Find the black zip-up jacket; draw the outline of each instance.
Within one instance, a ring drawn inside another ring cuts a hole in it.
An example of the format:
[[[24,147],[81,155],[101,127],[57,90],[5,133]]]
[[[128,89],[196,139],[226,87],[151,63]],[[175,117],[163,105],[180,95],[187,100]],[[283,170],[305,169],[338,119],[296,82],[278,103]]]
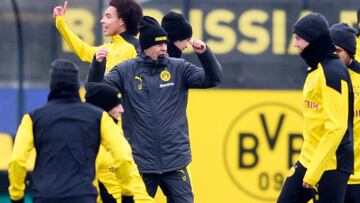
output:
[[[188,90],[191,88],[208,88],[216,86],[222,81],[223,77],[222,67],[214,55],[208,47],[205,52],[197,55],[204,68],[198,67],[182,59],[171,58],[166,56],[160,57],[157,61],[153,61],[141,51],[135,59],[131,59],[119,64],[110,72],[104,78],[104,82],[118,89],[122,94],[123,104],[125,111],[122,116],[122,122],[125,135],[133,149],[133,155],[141,173],[162,173],[176,170],[184,168],[191,162],[191,156],[186,109],[188,97]],[[102,81],[105,61],[99,63],[94,59],[89,75],[89,81]]]

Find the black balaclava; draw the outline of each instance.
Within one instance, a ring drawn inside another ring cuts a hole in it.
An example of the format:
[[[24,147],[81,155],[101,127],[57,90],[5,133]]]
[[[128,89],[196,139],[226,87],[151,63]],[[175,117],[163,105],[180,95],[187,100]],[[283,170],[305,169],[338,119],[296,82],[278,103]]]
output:
[[[335,51],[335,48],[330,37],[328,23],[324,16],[318,13],[310,13],[296,22],[293,28],[293,32],[308,42],[309,44],[301,53],[301,57],[305,60],[308,65],[314,69],[316,69],[318,64],[322,61],[328,56]]]

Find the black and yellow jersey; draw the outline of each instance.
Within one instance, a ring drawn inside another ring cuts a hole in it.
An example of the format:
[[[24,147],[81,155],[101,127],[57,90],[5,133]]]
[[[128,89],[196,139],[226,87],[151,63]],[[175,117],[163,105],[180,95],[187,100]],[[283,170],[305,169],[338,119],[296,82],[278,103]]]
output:
[[[360,64],[358,61],[354,60],[353,61],[348,67],[348,68],[353,86],[354,96],[354,151],[355,159],[354,170],[354,174],[350,176],[348,183],[349,184],[360,184],[360,150],[359,152],[360,146]]]
[[[99,181],[103,185],[108,194],[119,203],[123,202],[122,201],[122,196],[133,196],[134,202],[137,203],[152,203],[155,201],[147,193],[145,185],[139,173],[136,163],[132,159],[131,166],[131,174],[132,180],[127,182],[120,178],[120,179],[116,177],[114,167],[114,161],[109,151],[108,151],[100,144],[99,152],[96,161],[96,177],[97,177],[94,181],[95,186],[99,189]],[[97,202],[102,203],[102,199],[98,195]],[[121,139],[124,139],[124,135],[120,134],[118,135],[122,137]]]
[[[86,195],[97,195],[96,190],[92,183],[95,177],[95,159],[98,152],[99,145],[102,144],[111,155],[113,160],[114,173],[116,177],[127,183],[132,182],[132,154],[130,146],[124,137],[116,136],[122,132],[120,127],[116,125],[108,114],[90,105],[82,103],[79,98],[75,99],[61,99],[51,100],[42,107],[24,116],[16,134],[15,142],[9,165],[9,192],[11,200],[21,200],[24,196],[26,169],[26,163],[32,149],[36,148],[36,158],[34,170],[31,177],[31,184],[32,196],[35,198],[62,198]],[[134,195],[134,187],[128,187],[128,195]]]
[[[82,61],[91,63],[96,52],[100,48],[107,48],[108,52],[105,74],[109,72],[114,66],[123,61],[136,57],[138,45],[138,40],[132,35],[127,32],[121,33],[120,35],[116,35],[112,37],[112,41],[110,43],[106,43],[100,46],[92,46],[86,43],[70,30],[68,26],[65,21],[65,16],[56,16],[56,26],[62,37],[70,48]]]
[[[314,69],[309,68],[308,73],[303,90],[303,115],[304,119],[303,130],[303,136],[304,140],[299,159],[300,163],[306,167],[307,171],[304,177],[304,182],[312,185],[316,185],[325,171],[330,170],[341,170],[347,173],[352,173],[354,161],[353,146],[353,92],[350,77],[346,68],[336,56],[328,56]]]

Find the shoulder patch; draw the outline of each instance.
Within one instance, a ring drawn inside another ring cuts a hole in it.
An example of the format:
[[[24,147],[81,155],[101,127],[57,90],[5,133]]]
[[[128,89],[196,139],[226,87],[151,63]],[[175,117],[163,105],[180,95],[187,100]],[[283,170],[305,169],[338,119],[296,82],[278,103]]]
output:
[[[349,75],[347,70],[345,66],[339,59],[335,58],[330,58],[325,60],[320,64],[322,65],[327,86],[332,88],[340,93],[341,93],[341,80],[343,80],[349,83]]]
[[[347,67],[357,73],[360,73],[360,63],[356,60],[354,58],[353,62]]]

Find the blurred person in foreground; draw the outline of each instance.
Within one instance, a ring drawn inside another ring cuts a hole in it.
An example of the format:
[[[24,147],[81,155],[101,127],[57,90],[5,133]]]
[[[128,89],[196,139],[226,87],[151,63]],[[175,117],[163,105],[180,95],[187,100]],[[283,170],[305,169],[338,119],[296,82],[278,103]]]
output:
[[[26,163],[32,148],[36,149],[36,157],[35,166],[31,176],[31,193],[34,203],[96,203],[97,191],[93,184],[95,176],[95,161],[100,144],[111,153],[113,159],[115,176],[127,183],[131,180],[131,165],[132,155],[130,146],[124,137],[118,136],[122,131],[107,113],[92,105],[81,102],[79,95],[80,80],[77,66],[69,60],[57,59],[51,64],[52,68],[50,72],[50,91],[47,104],[24,115],[16,135],[8,171],[10,185],[9,190],[10,197],[12,202],[24,202],[25,178],[27,173]],[[133,191],[127,191],[129,195],[133,196]]]
[[[109,5],[105,11],[104,15],[100,22],[102,27],[104,36],[112,38],[111,42],[103,44],[99,46],[92,46],[84,42],[75,34],[69,28],[65,21],[65,16],[67,9],[67,2],[66,0],[63,6],[58,6],[53,9],[53,16],[56,22],[56,26],[62,37],[71,49],[82,61],[91,63],[96,52],[99,54],[106,55],[107,58],[106,69],[105,73],[107,73],[117,64],[128,59],[133,58],[136,56],[139,45],[138,39],[135,37],[138,33],[138,25],[143,13],[142,9],[136,0],[110,0]]]
[[[347,24],[341,23],[331,25],[330,30],[330,35],[335,45],[338,54],[340,59],[347,67],[350,74],[354,92],[354,157],[355,155],[354,173],[350,176],[346,190],[345,203],[360,203],[360,151],[359,153],[360,145],[360,81],[360,64],[354,57],[356,50],[356,31],[348,26]]]
[[[125,135],[132,147],[135,159],[150,196],[154,197],[159,185],[167,199],[167,203],[190,203],[194,201],[192,189],[187,167],[191,160],[191,154],[186,111],[188,92],[189,88],[207,88],[214,87],[221,83],[223,76],[221,65],[207,45],[196,41],[192,45],[203,67],[198,67],[182,59],[167,57],[167,45],[168,39],[165,31],[153,17],[145,16],[141,19],[139,28],[140,32],[139,40],[141,50],[135,59],[131,59],[119,64],[103,78],[102,76],[105,69],[106,57],[98,57],[93,62],[89,76],[89,81],[103,82],[121,91],[125,111],[122,117],[122,122]]]
[[[147,194],[145,186],[138,171],[136,164],[132,164],[133,170],[133,179],[127,183],[129,184],[123,183],[122,179],[117,179],[114,173],[113,160],[111,156],[101,144],[96,162],[97,181],[94,183],[98,185],[101,199],[103,203],[119,202],[126,203],[134,202],[137,203],[152,203],[153,199],[149,196],[143,194]],[[99,83],[90,83],[92,82],[86,84],[86,97],[85,95],[86,102],[94,105],[108,112],[115,122],[118,123],[118,119],[124,111],[122,104],[121,95],[119,91],[105,84]],[[128,187],[134,188],[134,197],[127,196],[121,192],[125,191],[129,191]],[[123,133],[116,136],[121,136],[123,140]],[[134,180],[138,181],[134,184]]]
[[[340,60],[335,51],[335,47],[330,37],[328,23],[324,16],[318,13],[311,13],[302,18],[295,23],[293,30],[295,37],[294,46],[299,49],[301,57],[304,59],[308,66],[306,79],[303,90],[303,134],[304,140],[298,162],[291,168],[278,199],[277,203],[307,203],[312,197],[316,203],[343,203],[345,196],[347,182],[354,168],[353,129],[353,93],[351,81],[349,73],[346,67]]]

